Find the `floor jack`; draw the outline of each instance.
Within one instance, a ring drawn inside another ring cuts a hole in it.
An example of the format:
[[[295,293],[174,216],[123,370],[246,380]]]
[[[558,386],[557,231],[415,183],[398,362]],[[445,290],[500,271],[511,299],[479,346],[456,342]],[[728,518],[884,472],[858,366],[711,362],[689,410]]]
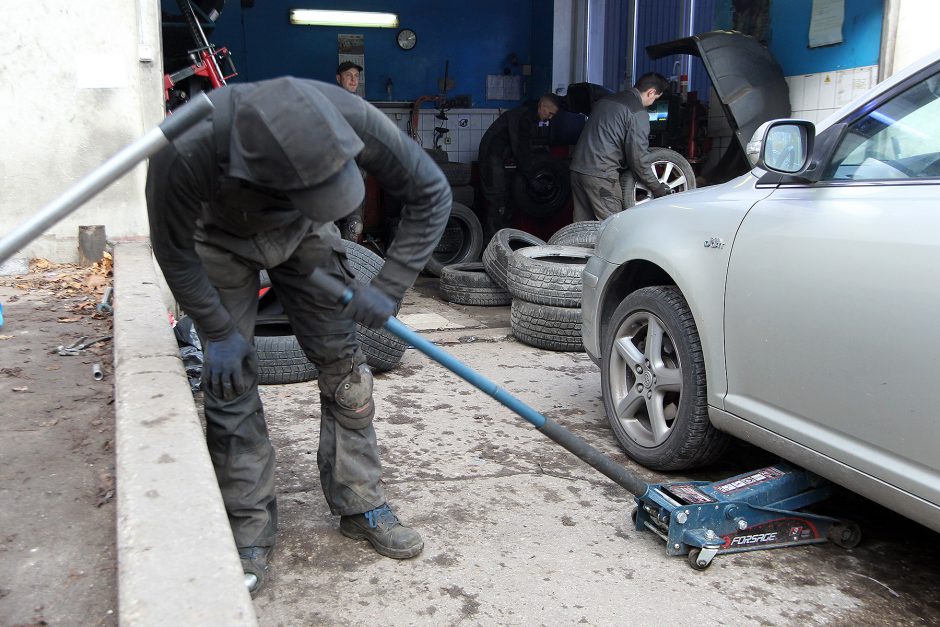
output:
[[[631,514],[636,530],[650,530],[665,541],[668,556],[687,556],[690,565],[697,570],[707,569],[715,556],[721,554],[793,546],[830,541],[849,549],[859,543],[860,532],[856,524],[829,517],[797,511],[829,496],[831,488],[825,480],[804,470],[781,463],[716,482],[695,481],[659,484],[647,483],[634,473],[618,465],[582,439],[547,418],[421,336],[392,316],[385,324],[386,329],[532,423],[538,430],[633,494],[637,507]],[[318,270],[312,274],[312,282],[344,304],[354,295],[351,288]]]

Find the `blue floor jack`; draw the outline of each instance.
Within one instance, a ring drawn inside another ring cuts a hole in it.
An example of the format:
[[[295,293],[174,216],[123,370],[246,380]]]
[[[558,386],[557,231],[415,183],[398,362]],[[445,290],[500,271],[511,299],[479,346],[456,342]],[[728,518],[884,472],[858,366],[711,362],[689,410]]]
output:
[[[824,479],[801,469],[781,463],[716,482],[693,481],[658,484],[647,483],[634,473],[620,466],[579,437],[547,418],[421,336],[392,316],[385,323],[386,329],[530,422],[542,433],[633,494],[637,507],[631,514],[635,529],[651,531],[665,541],[668,556],[687,556],[689,564],[696,570],[704,570],[720,554],[803,545],[830,541],[845,548],[857,546],[861,536],[857,524],[825,516],[797,511],[828,497],[832,488]],[[352,288],[318,270],[312,274],[312,281],[343,304],[353,297]]]

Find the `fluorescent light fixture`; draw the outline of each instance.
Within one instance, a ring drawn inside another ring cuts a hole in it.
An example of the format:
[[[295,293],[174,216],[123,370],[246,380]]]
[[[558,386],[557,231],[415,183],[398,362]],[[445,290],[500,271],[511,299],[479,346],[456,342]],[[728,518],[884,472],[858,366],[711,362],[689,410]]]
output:
[[[308,9],[290,9],[290,23],[300,25],[339,26],[360,27],[375,27],[398,28],[399,22],[397,14],[389,13],[353,11],[320,10]]]

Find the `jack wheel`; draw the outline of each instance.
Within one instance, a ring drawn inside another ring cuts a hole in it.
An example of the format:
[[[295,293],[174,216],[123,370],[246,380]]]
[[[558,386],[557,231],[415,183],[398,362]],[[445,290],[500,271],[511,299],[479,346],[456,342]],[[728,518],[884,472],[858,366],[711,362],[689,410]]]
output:
[[[699,571],[707,569],[711,564],[711,562],[700,561],[699,558],[701,552],[701,548],[694,548],[689,551],[687,558],[690,566],[695,570],[699,570]]]
[[[630,516],[631,520],[634,526],[636,526],[638,515],[638,508],[635,508],[631,511]]]
[[[861,533],[860,528],[856,523],[844,521],[831,526],[828,535],[828,539],[838,546],[848,549],[853,548],[859,544],[861,540]]]

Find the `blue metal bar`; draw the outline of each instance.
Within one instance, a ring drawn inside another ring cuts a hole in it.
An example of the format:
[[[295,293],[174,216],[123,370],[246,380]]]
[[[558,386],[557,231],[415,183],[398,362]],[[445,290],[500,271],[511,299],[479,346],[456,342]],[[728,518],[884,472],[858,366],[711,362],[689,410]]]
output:
[[[645,495],[649,487],[642,478],[619,465],[582,439],[541,414],[415,332],[394,317],[390,317],[385,323],[385,328],[429,357],[518,414],[536,427],[539,431],[634,495]],[[353,297],[353,290],[318,269],[311,276],[311,281],[343,303],[348,303]]]

